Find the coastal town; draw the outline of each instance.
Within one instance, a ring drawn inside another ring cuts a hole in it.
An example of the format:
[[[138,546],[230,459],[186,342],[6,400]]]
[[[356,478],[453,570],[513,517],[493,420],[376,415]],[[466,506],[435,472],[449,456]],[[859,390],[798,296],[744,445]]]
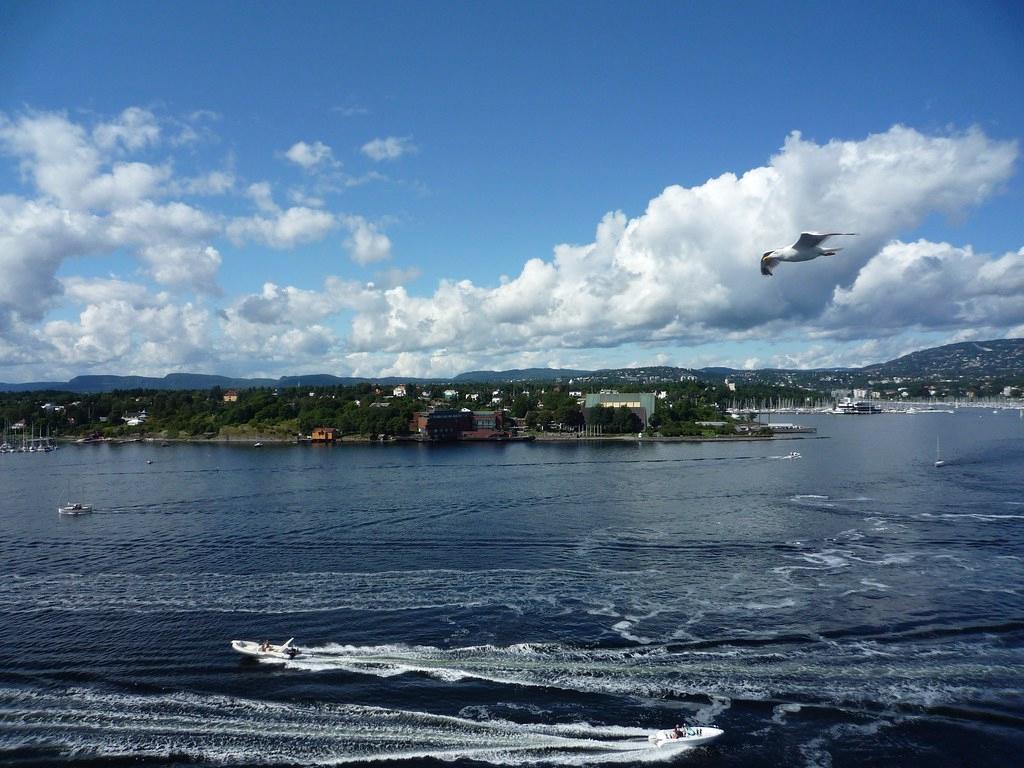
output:
[[[678,381],[661,383],[645,392],[605,387],[591,392],[577,381],[464,385],[460,387],[413,384],[386,385],[366,383],[351,386],[189,390],[133,390],[81,395],[67,392],[0,393],[0,416],[3,420],[0,453],[52,451],[60,442],[92,443],[142,441],[212,441],[262,445],[267,443],[332,444],[376,442],[459,442],[602,440],[743,440],[812,433],[816,430],[790,419],[801,414],[867,415],[878,414],[953,413],[955,408],[975,406],[1024,409],[1019,389],[1007,386],[996,398],[938,399],[934,397],[881,400],[876,392],[857,388],[818,393],[796,388],[768,388],[731,381],[701,381],[689,375]]]

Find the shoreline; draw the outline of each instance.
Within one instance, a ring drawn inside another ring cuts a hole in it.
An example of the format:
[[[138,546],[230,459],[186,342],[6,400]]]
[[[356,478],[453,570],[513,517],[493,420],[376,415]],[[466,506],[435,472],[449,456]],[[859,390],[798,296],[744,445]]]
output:
[[[318,446],[349,445],[406,445],[410,444],[439,445],[465,444],[469,445],[523,443],[569,444],[590,443],[652,443],[753,442],[792,439],[806,439],[800,434],[784,434],[771,435],[662,436],[609,435],[593,436],[580,436],[568,434],[545,434],[520,436],[504,439],[474,439],[443,441],[432,441],[410,436],[391,437],[383,440],[367,436],[345,436],[333,442],[313,442],[307,439],[285,438],[274,436],[255,435],[250,437],[224,436],[176,438],[152,437],[104,438],[92,440],[65,437],[53,438],[54,442],[75,446],[104,445],[118,446],[136,443],[157,444],[202,444],[235,445],[254,447],[259,443],[263,446],[307,445]]]

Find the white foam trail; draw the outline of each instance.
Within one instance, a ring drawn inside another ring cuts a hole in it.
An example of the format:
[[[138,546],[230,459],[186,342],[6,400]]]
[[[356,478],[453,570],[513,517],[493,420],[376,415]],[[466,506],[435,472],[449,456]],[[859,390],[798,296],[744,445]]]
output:
[[[470,759],[505,765],[551,764],[575,765],[668,760],[680,754],[678,750],[651,747],[647,741],[648,730],[624,726],[577,724],[521,724],[505,720],[478,721],[459,717],[345,704],[293,704],[220,696],[203,696],[179,693],[149,697],[107,693],[80,688],[57,692],[0,688],[0,737],[8,747],[53,747],[76,755],[154,757],[185,756],[194,760],[251,764],[320,764],[433,758],[444,760]]]
[[[909,642],[896,645],[865,640],[842,642],[810,639],[800,645],[742,647],[725,644],[715,649],[671,649],[665,646],[637,648],[591,649],[542,644],[484,645],[446,649],[429,646],[390,645],[360,646],[333,644],[303,649],[305,654],[287,662],[287,669],[321,672],[340,671],[382,677],[419,673],[448,683],[472,678],[500,685],[553,688],[578,692],[680,700],[694,709],[693,721],[709,724],[735,700],[795,699],[846,706],[851,701],[869,702],[874,706],[934,705],[966,700],[987,701],[1000,707],[1004,695],[990,686],[992,669],[1009,669],[1020,662],[1020,650],[1003,647],[997,637],[953,640],[939,650],[929,642],[919,646]],[[892,655],[900,655],[899,673],[893,671]],[[711,705],[695,706],[710,696]]]

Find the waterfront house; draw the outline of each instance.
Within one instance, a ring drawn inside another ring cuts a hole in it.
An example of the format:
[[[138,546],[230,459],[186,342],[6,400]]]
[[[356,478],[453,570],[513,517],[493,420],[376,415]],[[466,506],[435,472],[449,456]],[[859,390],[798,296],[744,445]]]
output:
[[[333,443],[341,437],[337,428],[320,426],[312,429],[311,436],[311,441],[316,442]]]

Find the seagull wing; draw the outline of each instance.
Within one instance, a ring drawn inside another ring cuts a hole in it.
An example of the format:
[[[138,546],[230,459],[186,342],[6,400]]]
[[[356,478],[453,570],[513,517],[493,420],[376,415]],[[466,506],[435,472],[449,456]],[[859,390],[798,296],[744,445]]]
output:
[[[846,233],[838,232],[824,233],[802,232],[796,242],[792,247],[798,250],[802,250],[812,248],[820,244],[830,237],[837,235],[853,235],[857,233]]]

